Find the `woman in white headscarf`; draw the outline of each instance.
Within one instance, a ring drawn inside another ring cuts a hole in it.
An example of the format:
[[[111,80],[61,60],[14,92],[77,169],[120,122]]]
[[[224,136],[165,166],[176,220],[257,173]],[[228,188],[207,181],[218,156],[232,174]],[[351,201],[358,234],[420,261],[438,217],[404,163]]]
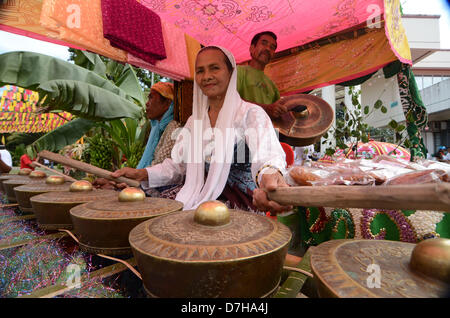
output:
[[[228,199],[240,190],[246,196],[254,196],[249,205],[261,211],[283,212],[293,208],[289,206],[282,206],[268,199],[265,191],[272,191],[279,187],[287,186],[283,176],[286,167],[285,154],[278,140],[270,119],[264,110],[259,106],[243,101],[240,97],[236,87],[237,76],[235,59],[228,50],[214,45],[201,49],[196,58],[193,104],[193,113],[178,136],[170,158],[157,165],[143,169],[121,169],[113,173],[113,177],[124,176],[142,181],[141,186],[145,189],[180,183],[185,179],[183,186],[176,196],[176,200],[183,202],[185,210],[196,208],[201,202],[223,198]]]

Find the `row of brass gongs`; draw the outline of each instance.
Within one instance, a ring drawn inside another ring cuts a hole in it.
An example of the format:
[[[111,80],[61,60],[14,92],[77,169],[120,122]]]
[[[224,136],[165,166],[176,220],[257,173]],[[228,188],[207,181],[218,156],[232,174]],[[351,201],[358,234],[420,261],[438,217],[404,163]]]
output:
[[[34,212],[39,226],[46,230],[68,229],[73,231],[82,250],[92,253],[111,255],[128,255],[133,253],[142,276],[144,288],[150,296],[161,297],[259,297],[271,295],[278,288],[291,234],[287,227],[268,218],[240,211],[229,211],[224,204],[217,202],[206,202],[195,211],[182,211],[183,204],[175,200],[145,197],[145,192],[136,188],[127,188],[121,191],[94,189],[88,181],[66,182],[62,176],[48,176],[42,171],[21,171],[19,175],[5,175],[0,177],[0,183],[10,202],[17,202],[24,213]],[[266,274],[261,278],[259,272],[254,270],[256,265]],[[212,218],[209,213],[212,209],[215,213]],[[175,284],[181,287],[174,289]]]
[[[178,212],[183,208],[182,203],[169,199],[146,198],[142,191],[130,187],[122,192],[94,189],[88,181],[67,182],[60,176],[47,176],[41,171],[30,172],[22,169],[19,175],[0,175],[0,189],[6,193],[10,202],[17,201],[22,212],[35,212],[39,226],[46,230],[73,229],[78,238],[81,249],[88,252],[112,255],[129,254],[132,250],[142,274],[145,289],[149,295],[163,297],[261,297],[271,295],[277,288],[291,235],[287,227],[268,218],[241,211],[231,211],[216,202],[205,202],[195,211]],[[320,297],[440,297],[447,292],[450,281],[450,240],[434,239],[417,244],[387,241],[361,240],[339,240],[326,242],[314,248],[311,258],[311,266]],[[174,284],[183,287],[173,290]]]

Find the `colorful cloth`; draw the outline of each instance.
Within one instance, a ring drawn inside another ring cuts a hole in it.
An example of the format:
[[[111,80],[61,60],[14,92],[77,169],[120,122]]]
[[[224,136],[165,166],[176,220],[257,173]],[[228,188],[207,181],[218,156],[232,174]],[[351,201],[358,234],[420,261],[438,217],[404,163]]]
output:
[[[166,55],[160,17],[151,10],[142,5],[135,0],[124,0],[120,1],[114,0],[102,0],[101,3],[102,12],[104,37],[110,40],[111,45],[124,50],[152,64],[159,60],[165,59]]]
[[[384,28],[392,50],[401,62],[412,65],[412,60],[411,53],[409,45],[404,26],[402,24],[401,18],[403,14],[401,7],[400,0],[384,0],[385,26]]]
[[[410,147],[411,161],[420,158],[426,158],[427,152],[422,136],[422,131],[426,126],[428,122],[428,115],[424,104],[421,98],[414,75],[410,66],[406,64],[402,64],[401,70],[397,75],[400,97],[406,121],[407,130],[411,146]]]
[[[332,239],[366,239],[389,240],[416,243],[426,239],[439,237],[446,238],[450,238],[450,212],[430,211],[367,209],[350,209],[334,208],[312,207],[295,207],[295,220],[289,220],[290,223],[295,223],[298,232],[296,236],[300,238],[301,244],[304,249],[310,246],[315,246]],[[283,218],[279,218],[279,221],[283,222]]]
[[[181,29],[174,26],[173,24],[162,21],[162,30],[167,58],[162,60],[158,60],[155,64],[151,64],[131,54],[128,54],[128,63],[140,67],[144,68],[161,75],[175,80],[180,81],[186,78],[193,78],[195,57],[200,48],[200,43],[196,40],[186,35]]]
[[[265,75],[263,71],[254,68],[248,65],[244,66],[238,66],[237,89],[242,99],[247,101],[256,103],[261,104],[271,104],[275,102],[280,98],[280,94],[277,87],[267,75]]]
[[[300,93],[327,86],[355,79],[372,73],[398,59],[392,51],[383,28],[368,29],[367,33],[350,32],[335,38],[327,39],[319,43],[312,43],[289,55],[283,58],[277,59],[265,66],[265,72],[277,86],[281,95]]]
[[[126,62],[128,54],[124,51],[111,46],[110,42],[104,38],[103,29],[101,4],[99,0],[94,1],[76,0],[43,0],[40,20],[40,24],[50,31],[50,36],[69,43],[73,46],[82,48],[121,62]]]
[[[173,119],[173,113],[174,103],[172,102],[168,110],[164,114],[161,120],[151,120],[151,131],[144,152],[140,161],[136,169],[142,169],[146,167],[150,166],[153,160],[155,150],[166,127]]]
[[[39,97],[38,93],[27,89],[11,85],[6,85],[0,88],[0,133],[23,132],[27,133],[48,132],[53,130],[63,125],[72,119],[73,115],[67,112],[55,113],[37,113],[37,104]]]

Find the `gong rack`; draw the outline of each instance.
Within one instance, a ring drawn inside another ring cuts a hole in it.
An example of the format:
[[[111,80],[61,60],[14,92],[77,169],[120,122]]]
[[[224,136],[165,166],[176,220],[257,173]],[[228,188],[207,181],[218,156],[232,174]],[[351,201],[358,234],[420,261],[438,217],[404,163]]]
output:
[[[107,279],[123,274],[128,271],[133,273],[127,273],[127,279],[133,277],[134,285],[135,288],[142,289],[142,282],[139,272],[135,269],[136,261],[132,255],[124,255],[124,260],[119,258],[111,257],[101,254],[93,254],[80,250],[84,256],[91,259],[95,269],[89,273],[81,275],[80,282],[82,283],[92,279]],[[271,297],[276,298],[287,298],[306,297],[302,289],[304,285],[308,289],[307,292],[316,297],[315,291],[311,288],[312,280],[311,268],[309,262],[309,249],[300,262],[290,263],[294,266],[284,266],[283,275],[278,291]],[[69,231],[63,229],[51,231],[47,230],[43,230],[43,235],[34,238],[12,243],[2,243],[0,240],[0,252],[10,249],[18,248],[34,242],[47,239],[55,242],[62,248],[67,248],[67,244],[72,247],[79,244],[77,238]],[[7,217],[0,216],[0,224],[2,225],[19,221],[27,221],[30,227],[38,228],[36,218],[34,214],[25,214],[18,209],[18,204],[7,204],[0,204],[0,212],[5,208],[12,208],[16,215]],[[72,288],[63,283],[59,283],[36,290],[27,295],[20,296],[17,298],[51,298],[61,296]],[[132,294],[138,294],[138,297],[147,297],[144,291],[140,292],[135,290],[130,290],[130,286],[120,286]],[[0,192],[0,197],[4,197],[4,194]],[[299,260],[295,256],[293,260]]]

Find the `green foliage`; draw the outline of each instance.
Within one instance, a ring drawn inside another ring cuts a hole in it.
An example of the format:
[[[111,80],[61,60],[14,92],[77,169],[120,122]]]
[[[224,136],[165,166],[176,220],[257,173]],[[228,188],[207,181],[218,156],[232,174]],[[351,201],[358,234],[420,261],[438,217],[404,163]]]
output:
[[[13,163],[13,166],[20,166],[20,157],[24,154],[26,153],[26,149],[25,144],[20,144],[16,146],[15,146],[14,150],[11,154],[12,159]]]
[[[113,143],[110,138],[105,137],[102,133],[95,133],[94,136],[86,138],[86,144],[88,145],[83,153],[82,158],[89,158],[89,163],[97,167],[107,170],[111,170],[113,167],[112,159],[113,157]]]
[[[349,90],[353,107],[349,108],[344,105],[336,114],[336,126],[323,136],[325,140],[321,143],[330,145],[330,141],[326,140],[330,135],[336,139],[336,147],[328,147],[325,152],[330,156],[334,155],[337,149],[341,149],[346,153],[352,149],[359,142],[367,143],[370,135],[371,138],[377,137],[393,144],[395,140],[399,140],[398,145],[402,145],[408,148],[409,140],[407,136],[403,137],[406,127],[398,123],[393,119],[389,122],[388,127],[383,129],[371,127],[363,121],[375,111],[380,111],[387,114],[387,109],[379,98],[371,108],[368,104],[363,108],[359,101],[361,92],[350,85]],[[347,145],[350,141],[350,146]],[[359,155],[356,152],[355,156]]]
[[[85,119],[94,120],[110,120],[125,117],[140,118],[142,111],[136,104],[114,93],[104,89],[75,80],[61,80],[51,80],[41,84],[38,88],[39,95],[43,106],[51,110],[61,110],[66,111]]]
[[[40,150],[44,149],[49,151],[56,152],[62,149],[66,146],[74,143],[84,136],[85,132],[88,131],[97,124],[92,121],[82,118],[76,118],[65,124],[46,134],[34,142],[33,146]]]
[[[9,135],[6,139],[6,144],[7,148],[13,149],[15,147],[22,144],[26,146],[30,145],[44,135],[44,133],[26,133],[14,132]]]
[[[123,154],[127,160],[124,166],[135,168],[139,162],[145,148],[145,139],[147,132],[150,129],[148,120],[141,124],[134,120],[126,118],[128,119],[116,120],[100,125],[111,137],[115,145],[120,151],[116,152],[115,162],[120,164]]]
[[[56,152],[75,142],[85,135],[92,135],[87,140],[88,146],[82,158],[87,162],[107,170],[120,167],[123,154],[127,159],[126,166],[135,167],[139,161],[145,146],[145,138],[149,128],[149,123],[144,114],[145,97],[143,88],[148,88],[151,84],[151,75],[148,71],[136,69],[129,64],[122,64],[99,55],[84,51],[69,49],[71,57],[75,64],[44,55],[30,52],[15,52],[0,55],[0,84],[10,84],[38,91],[40,105],[45,112],[65,110],[79,117],[53,131],[46,134],[31,143],[25,143],[25,151],[32,157],[36,156],[37,152],[44,149]],[[155,82],[159,81],[160,76],[154,76]],[[98,141],[102,137],[102,142]]]

